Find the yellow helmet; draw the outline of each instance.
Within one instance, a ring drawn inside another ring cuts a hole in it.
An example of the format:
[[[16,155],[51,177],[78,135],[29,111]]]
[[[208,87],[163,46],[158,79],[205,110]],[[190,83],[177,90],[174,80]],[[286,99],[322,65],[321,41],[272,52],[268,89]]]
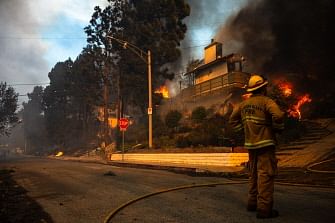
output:
[[[267,85],[268,83],[268,81],[260,75],[256,74],[254,74],[250,77],[248,85],[247,92],[251,92],[260,88]]]

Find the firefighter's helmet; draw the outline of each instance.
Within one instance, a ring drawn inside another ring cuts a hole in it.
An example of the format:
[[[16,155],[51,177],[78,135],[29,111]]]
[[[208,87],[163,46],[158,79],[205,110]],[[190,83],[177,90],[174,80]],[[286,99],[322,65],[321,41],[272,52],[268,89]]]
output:
[[[251,92],[256,90],[262,87],[267,85],[268,83],[268,82],[265,78],[260,75],[256,74],[253,74],[250,78],[248,84],[247,92]]]

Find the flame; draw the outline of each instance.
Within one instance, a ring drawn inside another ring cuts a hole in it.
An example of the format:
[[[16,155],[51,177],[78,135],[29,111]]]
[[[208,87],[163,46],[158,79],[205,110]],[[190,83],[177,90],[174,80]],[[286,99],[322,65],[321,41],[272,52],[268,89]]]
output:
[[[299,119],[300,121],[301,117],[301,106],[305,104],[306,103],[310,103],[312,100],[309,94],[304,94],[303,96],[297,97],[295,93],[294,94],[293,89],[294,91],[292,83],[282,79],[282,80],[275,81],[278,87],[281,92],[282,96],[283,96],[289,99],[286,100],[296,99],[296,103],[292,105],[291,103],[289,106],[290,108],[287,110],[288,114],[288,116]],[[289,96],[290,98],[290,99],[288,98]]]
[[[309,94],[306,94],[302,96],[295,105],[291,106],[293,107],[288,110],[288,115],[295,118],[301,119],[301,113],[300,109],[302,105],[306,103],[309,103],[313,100],[311,99]]]
[[[154,93],[162,94],[163,98],[169,98],[169,92],[167,87],[165,86],[160,86],[159,88],[154,91]]]
[[[281,90],[283,95],[286,97],[288,97],[292,95],[292,85],[290,83],[286,82],[283,82],[278,85],[278,86],[280,90]]]
[[[61,151],[60,151],[54,156],[58,157],[63,156],[64,153]]]

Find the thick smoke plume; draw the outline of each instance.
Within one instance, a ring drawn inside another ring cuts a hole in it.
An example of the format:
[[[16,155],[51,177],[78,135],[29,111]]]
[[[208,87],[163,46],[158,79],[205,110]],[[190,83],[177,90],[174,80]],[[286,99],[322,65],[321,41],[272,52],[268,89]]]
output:
[[[43,57],[48,47],[39,39],[38,31],[39,23],[30,10],[28,1],[10,0],[0,0],[0,69],[0,80],[9,83],[7,84],[18,83],[35,83],[46,82],[47,78],[48,66],[47,62]],[[16,91],[22,94],[32,90],[33,86],[14,86]],[[20,97],[19,102],[21,103],[23,99],[26,100],[26,97]],[[42,75],[44,75],[45,79],[41,79]]]
[[[251,1],[226,23],[217,35],[217,39],[223,41],[225,46],[243,54],[247,60],[246,67],[248,72],[257,72],[262,73],[272,79],[284,78],[295,83],[300,88],[299,91],[310,91],[314,99],[314,103],[328,109],[329,114],[335,114],[334,105],[334,89],[335,84],[333,60],[334,47],[334,27],[332,23],[334,15],[334,0],[328,0],[308,1],[304,0],[259,0],[255,1]]]
[[[190,16],[185,18],[185,22],[188,29],[185,38],[182,42],[182,51],[183,59],[182,64],[185,65],[189,60],[196,59],[202,59],[204,47],[209,44],[222,23],[231,15],[239,11],[242,5],[244,5],[247,0],[210,0],[206,1],[196,0],[185,0],[190,6],[191,9]]]

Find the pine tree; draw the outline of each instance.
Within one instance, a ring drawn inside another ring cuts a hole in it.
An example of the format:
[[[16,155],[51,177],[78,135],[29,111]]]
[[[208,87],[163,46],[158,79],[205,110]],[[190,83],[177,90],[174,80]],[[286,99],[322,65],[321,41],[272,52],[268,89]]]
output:
[[[18,95],[12,87],[8,87],[6,83],[2,82],[0,82],[0,136],[3,135],[9,135],[10,133],[10,129],[18,120],[16,112],[17,107]]]
[[[42,86],[37,86],[33,89],[32,93],[28,93],[28,102],[23,104],[23,118],[24,134],[27,150],[30,153],[43,153],[43,151],[48,144],[45,125],[43,101],[43,95],[44,91]]]
[[[71,59],[66,60],[68,61],[62,62],[58,62],[48,75],[50,80],[50,85],[46,87],[45,92],[44,90],[43,100],[45,108],[46,127],[50,141],[53,144],[63,146],[67,145],[67,140],[70,136],[70,133],[73,128],[71,124],[70,120],[72,116],[70,112],[70,101],[71,97],[70,92],[70,82],[69,80],[72,70],[73,63]]]
[[[107,61],[117,67],[113,75],[121,75],[120,80],[120,89],[122,97],[127,104],[140,106],[144,112],[147,106],[147,93],[144,93],[143,89],[147,89],[147,66],[142,60],[146,60],[145,56],[141,58],[130,50],[124,50],[119,43],[111,41],[105,36],[109,35],[121,39],[135,45],[145,53],[150,49],[153,56],[153,82],[154,86],[158,86],[166,79],[171,79],[175,76],[168,68],[168,64],[177,60],[181,54],[179,48],[180,42],[184,37],[186,30],[186,26],[182,21],[190,12],[189,6],[182,0],[141,0],[133,1],[109,0],[109,5],[104,9],[96,7],[89,25],[85,28],[88,38],[88,47],[91,49],[102,48]]]

